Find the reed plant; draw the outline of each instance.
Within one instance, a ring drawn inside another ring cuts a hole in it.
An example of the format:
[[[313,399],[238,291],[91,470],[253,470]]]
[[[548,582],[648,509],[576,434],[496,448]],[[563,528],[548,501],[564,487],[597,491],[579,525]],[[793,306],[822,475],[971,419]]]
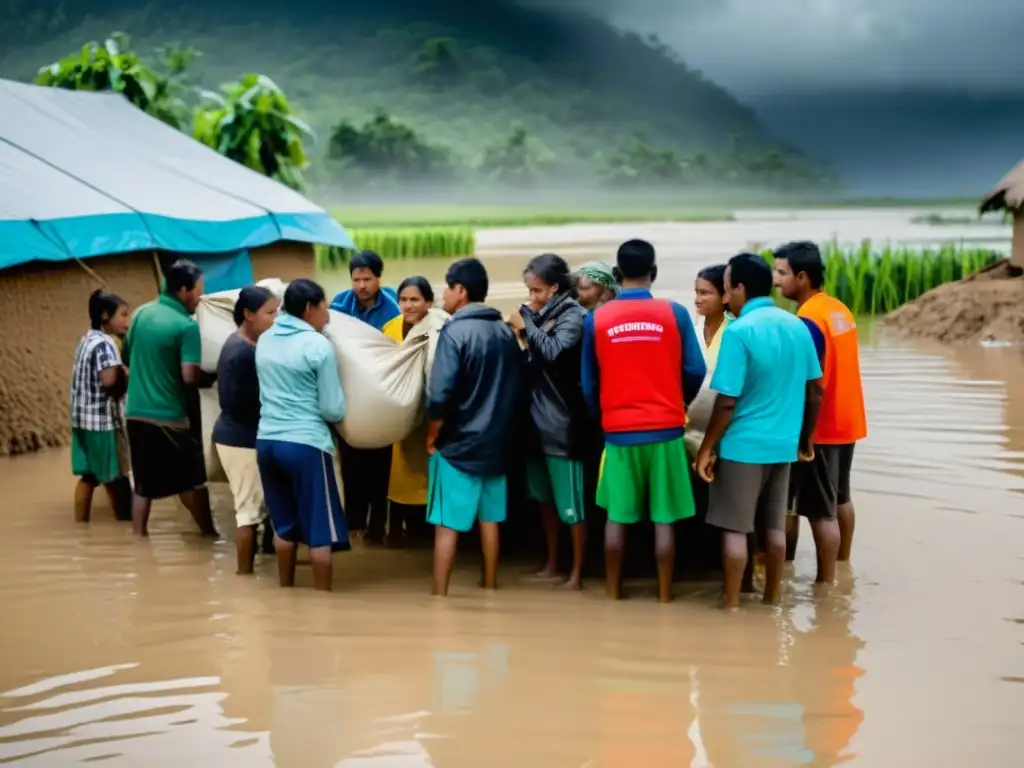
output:
[[[856,316],[886,314],[940,285],[965,278],[1003,259],[1001,254],[986,249],[970,248],[957,244],[948,244],[932,249],[918,249],[888,246],[877,248],[866,240],[856,247],[843,247],[831,242],[822,249],[825,266],[825,291],[845,303]],[[772,252],[766,249],[763,254],[770,265],[773,261]],[[775,297],[781,306],[790,306],[788,301]]]
[[[476,243],[475,230],[467,227],[415,227],[411,228],[356,229],[348,230],[358,249],[376,251],[384,260],[431,258],[456,258],[474,255]],[[337,269],[346,265],[353,254],[352,250],[323,246],[317,246],[317,267],[323,270]]]

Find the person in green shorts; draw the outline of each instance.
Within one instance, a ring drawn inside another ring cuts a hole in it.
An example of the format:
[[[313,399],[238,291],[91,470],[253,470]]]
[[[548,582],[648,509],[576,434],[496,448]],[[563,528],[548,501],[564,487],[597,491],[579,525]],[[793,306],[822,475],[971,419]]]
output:
[[[126,335],[130,320],[127,302],[112,293],[96,290],[89,297],[90,328],[79,342],[75,355],[70,394],[72,472],[79,478],[75,493],[74,513],[76,522],[89,522],[94,491],[100,484],[105,488],[116,520],[131,521],[131,486],[128,480],[122,402],[126,389],[127,371],[123,365],[115,340]]]
[[[447,272],[443,308],[453,316],[439,334],[428,386],[427,411],[428,425],[427,452],[430,457],[428,471],[427,521],[435,527],[433,595],[447,596],[459,534],[467,532],[479,521],[484,563],[483,588],[495,589],[499,547],[499,524],[505,520],[507,511],[507,460],[521,396],[522,361],[516,338],[497,310],[482,305],[487,296],[488,278],[484,264],[472,257],[454,262]]]
[[[660,602],[671,601],[675,551],[674,524],[695,514],[684,436],[687,404],[698,394],[707,369],[688,310],[675,302],[652,298],[651,289],[657,273],[654,247],[646,241],[632,239],[618,249],[616,271],[621,287],[619,296],[587,316],[584,326],[581,386],[591,413],[600,414],[606,445],[597,488],[597,504],[609,512],[605,535],[605,566],[609,596],[621,598],[622,559],[625,543],[625,527],[648,517],[654,524]]]
[[[530,301],[509,317],[509,323],[521,336],[527,348],[531,422],[541,451],[527,463],[527,495],[540,506],[547,547],[547,560],[537,575],[543,579],[557,576],[559,520],[569,526],[573,551],[573,565],[565,586],[571,589],[581,589],[586,536],[584,473],[583,461],[587,444],[595,439],[579,383],[583,325],[587,313],[571,295],[572,281],[568,264],[556,254],[543,254],[531,260],[523,274]]]

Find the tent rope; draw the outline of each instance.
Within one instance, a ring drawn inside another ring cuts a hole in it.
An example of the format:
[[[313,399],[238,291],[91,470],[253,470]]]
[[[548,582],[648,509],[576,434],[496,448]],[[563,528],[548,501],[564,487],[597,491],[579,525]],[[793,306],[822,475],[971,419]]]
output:
[[[94,280],[105,288],[109,286],[108,282],[86,264],[79,258],[75,258],[76,263]]]

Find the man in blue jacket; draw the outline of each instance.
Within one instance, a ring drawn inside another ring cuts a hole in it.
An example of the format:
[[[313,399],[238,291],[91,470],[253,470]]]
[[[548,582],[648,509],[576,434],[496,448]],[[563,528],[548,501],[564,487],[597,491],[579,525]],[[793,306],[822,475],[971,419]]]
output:
[[[368,544],[383,544],[388,511],[387,496],[392,448],[372,449],[355,449],[341,441],[341,465],[346,511],[350,529],[365,531],[363,541]],[[374,251],[364,250],[355,254],[349,262],[349,268],[352,287],[336,295],[330,305],[330,309],[363,321],[380,331],[388,321],[401,314],[394,290],[380,286],[384,265],[380,256]]]
[[[521,353],[513,333],[497,310],[483,305],[488,293],[488,277],[482,262],[470,257],[453,263],[447,273],[443,308],[453,316],[440,332],[428,388],[428,432],[429,476],[427,521],[436,526],[434,562],[433,595],[447,595],[459,533],[468,532],[479,519],[484,562],[483,588],[495,589],[499,546],[499,525],[507,515],[506,467],[510,443],[519,410],[523,374]]]

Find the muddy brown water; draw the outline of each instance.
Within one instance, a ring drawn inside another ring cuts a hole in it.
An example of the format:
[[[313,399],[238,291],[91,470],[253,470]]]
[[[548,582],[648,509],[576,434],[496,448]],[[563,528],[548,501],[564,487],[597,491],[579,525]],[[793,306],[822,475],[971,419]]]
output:
[[[806,528],[779,610],[750,605],[736,616],[715,611],[716,583],[681,583],[676,603],[660,607],[640,583],[631,599],[612,605],[596,583],[579,595],[528,582],[522,564],[505,565],[503,590],[487,595],[474,588],[475,560],[466,552],[448,601],[428,597],[429,553],[356,550],[337,557],[334,595],[314,595],[304,568],[294,591],[278,590],[271,562],[261,562],[255,579],[234,576],[232,544],[200,542],[182,511],[167,503],[155,507],[151,540],[140,543],[98,503],[90,526],[73,525],[68,457],[64,450],[0,461],[5,545],[0,564],[0,763],[47,766],[89,763],[134,766],[271,766],[374,768],[473,766],[557,768],[828,766],[843,762],[868,766],[1017,766],[1024,742],[1024,358],[1019,350],[912,346],[878,337],[866,326],[863,359],[871,434],[857,449],[853,480],[858,526],[853,562],[830,595],[813,594],[813,553]],[[661,293],[689,302],[694,271],[755,239],[764,242],[867,228],[856,216],[814,214],[726,225],[628,225],[484,233],[480,247],[494,275],[496,302],[509,308],[519,299],[522,256],[546,245],[582,261],[633,235],[649,236],[661,247]],[[418,271],[440,279],[443,264],[389,264],[389,278]],[[215,489],[219,524],[230,535],[231,513],[224,489]]]

